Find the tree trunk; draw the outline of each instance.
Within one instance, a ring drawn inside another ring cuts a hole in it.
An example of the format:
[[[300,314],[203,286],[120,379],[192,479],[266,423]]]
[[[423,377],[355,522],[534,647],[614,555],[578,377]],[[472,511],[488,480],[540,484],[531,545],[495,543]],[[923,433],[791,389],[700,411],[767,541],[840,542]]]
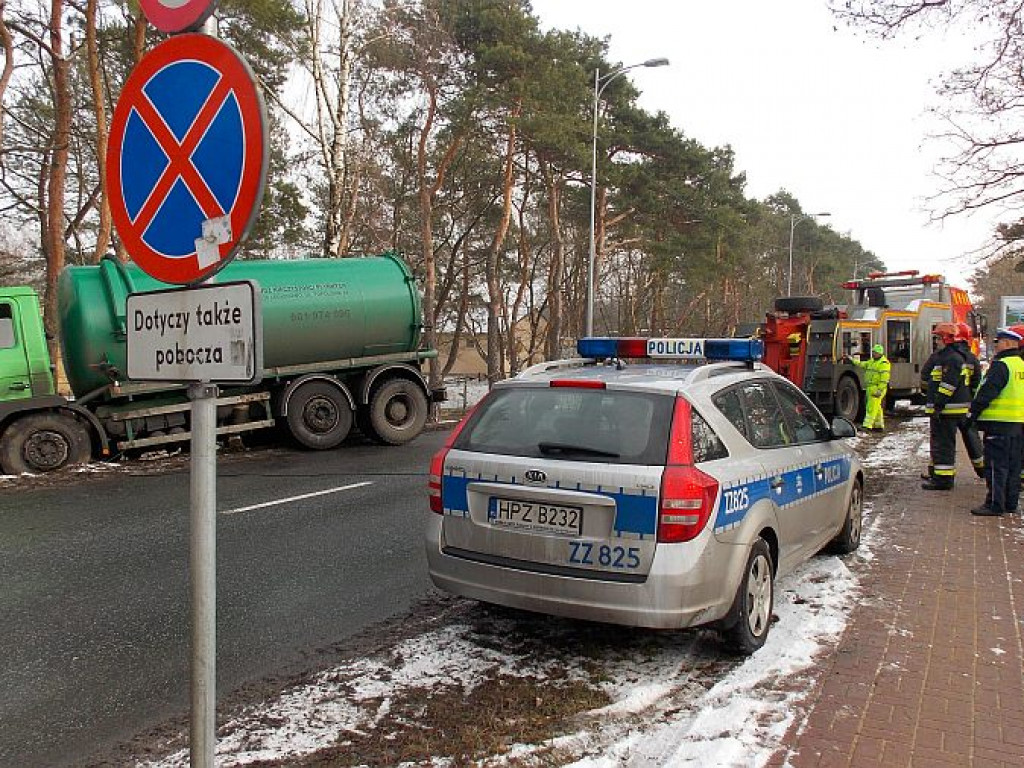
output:
[[[140,62],[145,53],[147,22],[144,14],[140,7],[135,12],[132,41],[134,58],[136,65]]]
[[[3,18],[6,8],[6,0],[0,0],[0,45],[2,45],[4,56],[4,63],[2,73],[0,77],[0,104],[4,103],[4,96],[14,70],[14,42],[11,34]],[[0,148],[4,147],[3,116],[3,110],[0,110]]]
[[[99,0],[88,0],[86,11],[86,37],[89,78],[93,97],[96,126],[96,148],[100,186],[99,200],[97,205],[99,216],[96,242],[93,255],[93,261],[98,262],[106,252],[110,244],[112,224],[108,195],[108,187],[106,161],[108,138],[105,97],[101,74],[101,65],[97,34],[97,20]]]
[[[514,173],[514,157],[516,142],[516,133],[515,120],[519,115],[522,106],[517,103],[510,116],[505,155],[502,188],[502,206],[501,217],[488,251],[485,269],[485,276],[488,289],[487,310],[488,317],[487,334],[487,373],[489,385],[503,377],[500,324],[502,303],[499,270],[500,253],[507,235],[511,216]]]
[[[547,284],[548,300],[547,334],[545,348],[545,356],[549,359],[557,359],[561,354],[562,319],[564,299],[563,284],[564,260],[564,245],[560,221],[561,178],[557,177],[548,163],[541,163],[548,199],[548,216],[552,239],[552,252]]]
[[[52,68],[54,103],[54,115],[53,150],[46,187],[46,254],[47,258],[44,320],[52,359],[56,359],[58,327],[57,292],[57,279],[65,264],[64,218],[64,191],[71,133],[72,105],[69,84],[69,60],[64,57],[63,28],[64,0],[51,0],[49,31],[49,43]]]
[[[428,143],[437,106],[437,96],[435,88],[427,86],[428,99],[427,110],[417,146],[418,195],[420,211],[420,220],[421,252],[424,276],[423,314],[425,325],[425,338],[428,348],[436,349],[435,308],[436,274],[434,255],[432,222],[433,202],[433,189],[427,178],[427,161]],[[428,364],[428,373],[431,389],[440,385],[440,373],[436,358],[431,358]]]

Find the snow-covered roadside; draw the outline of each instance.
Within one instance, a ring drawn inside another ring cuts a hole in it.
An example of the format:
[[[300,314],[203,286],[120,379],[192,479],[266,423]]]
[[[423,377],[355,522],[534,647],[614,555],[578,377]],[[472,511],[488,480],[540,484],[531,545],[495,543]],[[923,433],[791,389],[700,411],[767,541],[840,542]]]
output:
[[[530,764],[552,750],[586,768],[618,766],[763,766],[778,748],[785,733],[806,716],[802,705],[813,679],[815,659],[837,642],[860,595],[856,571],[873,561],[873,550],[885,535],[868,502],[861,548],[845,560],[832,556],[815,557],[776,584],[776,622],[765,648],[742,663],[713,659],[717,646],[706,642],[706,632],[666,633],[640,653],[573,655],[552,628],[551,656],[511,649],[499,643],[481,642],[478,628],[455,622],[401,643],[381,657],[358,659],[321,673],[313,683],[246,710],[222,727],[217,746],[218,765],[231,766],[296,759],[338,742],[347,733],[369,731],[385,720],[394,701],[407,692],[455,685],[467,693],[482,682],[497,676],[550,678],[601,686],[612,702],[580,718],[579,730],[542,745],[516,745],[508,753],[482,761],[483,765]],[[906,472],[908,463],[919,465],[928,422],[917,419],[901,423],[875,445],[863,461],[869,477]],[[189,764],[186,750],[161,761],[142,764],[162,768]],[[496,638],[517,631],[513,619],[503,619],[493,633]],[[443,767],[451,762],[438,757],[427,763]]]

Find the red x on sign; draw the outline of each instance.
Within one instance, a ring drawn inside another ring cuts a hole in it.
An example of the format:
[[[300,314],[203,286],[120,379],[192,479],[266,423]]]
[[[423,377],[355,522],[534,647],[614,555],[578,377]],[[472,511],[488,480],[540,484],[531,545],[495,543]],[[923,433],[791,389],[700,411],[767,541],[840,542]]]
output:
[[[149,52],[132,73],[115,108],[107,157],[112,212],[115,225],[129,253],[144,271],[163,282],[187,284],[203,280],[228,262],[254,222],[265,184],[267,157],[264,105],[247,66],[228,45],[209,36],[192,34],[173,37]]]

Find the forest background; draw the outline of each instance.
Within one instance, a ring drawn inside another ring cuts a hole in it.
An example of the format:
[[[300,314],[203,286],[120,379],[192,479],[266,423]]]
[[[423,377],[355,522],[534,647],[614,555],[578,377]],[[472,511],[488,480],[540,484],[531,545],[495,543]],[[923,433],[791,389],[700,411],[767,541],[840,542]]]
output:
[[[623,66],[607,58],[608,42],[574,30],[542,30],[527,0],[221,0],[215,14],[218,35],[237,48],[256,73],[268,107],[271,159],[262,212],[239,258],[337,258],[397,251],[411,264],[423,291],[427,341],[444,333],[446,350],[430,373],[437,379],[452,367],[459,347],[476,346],[492,380],[517,372],[528,360],[565,354],[584,329],[589,245],[594,76]],[[885,265],[849,235],[835,232],[784,189],[762,200],[750,198],[730,147],[704,147],[661,114],[639,108],[638,93],[626,73],[602,83],[597,129],[595,332],[599,334],[724,335],[738,323],[757,320],[788,287],[790,242],[794,242],[792,293],[843,303],[841,282]],[[145,22],[134,0],[0,0],[0,42],[4,55],[0,84],[0,284],[33,283],[43,292],[47,330],[57,336],[56,279],[64,265],[94,263],[111,250],[128,260],[110,224],[105,167],[108,122],[122,85],[141,56],[164,38]],[[866,0],[836,4],[837,15],[887,36],[943,10],[945,24],[966,7],[1014,5],[1003,1],[896,3]],[[1022,278],[1012,257],[1020,225],[1012,221],[995,234],[1001,248],[982,261],[973,286],[982,299]],[[980,190],[966,183],[945,214],[965,208]],[[921,5],[920,15],[889,17],[882,11]],[[971,92],[949,90],[950,101],[972,102]],[[1020,23],[1008,15],[1003,32]]]

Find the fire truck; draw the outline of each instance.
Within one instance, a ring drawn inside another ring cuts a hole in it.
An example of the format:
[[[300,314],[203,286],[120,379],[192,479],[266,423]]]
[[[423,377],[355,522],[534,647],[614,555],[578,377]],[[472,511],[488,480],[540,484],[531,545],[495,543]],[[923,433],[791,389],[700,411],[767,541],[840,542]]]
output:
[[[824,413],[854,420],[862,418],[864,407],[863,369],[842,361],[844,356],[868,359],[873,345],[881,343],[892,366],[887,407],[899,398],[923,403],[921,367],[933,350],[931,331],[938,322],[966,322],[972,331],[972,348],[978,353],[978,342],[985,334],[985,318],[976,312],[966,291],[948,284],[942,276],[910,270],[890,273],[871,272],[866,278],[848,281],[841,286],[853,293],[850,304],[825,306],[819,297],[785,297],[777,299],[765,322],[736,335],[758,335],[765,343],[764,363],[803,389]]]

